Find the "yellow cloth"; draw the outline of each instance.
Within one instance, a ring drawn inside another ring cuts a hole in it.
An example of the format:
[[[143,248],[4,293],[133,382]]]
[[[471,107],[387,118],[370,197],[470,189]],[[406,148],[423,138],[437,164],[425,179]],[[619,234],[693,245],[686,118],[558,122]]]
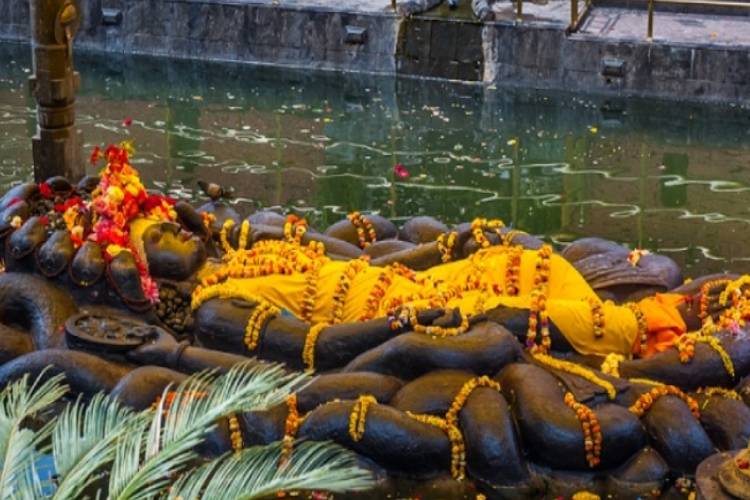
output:
[[[550,319],[579,353],[604,355],[615,352],[629,357],[638,341],[638,324],[633,313],[628,307],[618,306],[609,301],[601,304],[604,317],[603,335],[598,338],[594,336],[594,327],[590,300],[600,302],[596,294],[572,265],[559,255],[553,254],[550,258],[550,270],[547,292],[547,308]],[[389,305],[395,301],[406,302],[419,307],[428,307],[431,300],[447,287],[463,285],[469,276],[475,276],[489,289],[503,290],[507,271],[508,249],[504,247],[492,247],[475,253],[471,258],[440,265],[416,274],[415,282],[394,273],[374,317],[385,317]],[[459,308],[464,315],[477,314],[500,306],[528,309],[535,276],[538,251],[524,250],[521,257],[518,296],[505,296],[476,289],[463,292],[460,297],[450,299],[446,307]],[[236,279],[237,284],[250,293],[258,296],[300,317],[308,279],[304,273]],[[324,259],[316,281],[312,323],[331,322],[337,285],[351,263]],[[367,301],[385,269],[366,265],[350,281],[344,302],[342,322],[357,321],[366,309]],[[669,301],[655,301],[646,303],[643,311],[651,328],[671,328],[679,314]],[[423,300],[413,302],[414,295],[421,296]]]

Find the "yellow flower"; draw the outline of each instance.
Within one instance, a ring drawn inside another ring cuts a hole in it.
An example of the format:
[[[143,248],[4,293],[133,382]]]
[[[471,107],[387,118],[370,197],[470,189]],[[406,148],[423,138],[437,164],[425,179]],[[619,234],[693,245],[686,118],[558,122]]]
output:
[[[112,258],[114,258],[122,252],[125,251],[129,251],[128,249],[119,245],[115,244],[111,244],[107,246],[106,251],[108,255]]]
[[[135,197],[136,196],[141,192],[143,188],[141,184],[139,183],[128,183],[126,187],[126,191],[130,194]]]
[[[118,204],[122,202],[124,198],[124,194],[120,188],[116,186],[111,186],[107,189],[107,193],[106,198],[112,203]]]
[[[10,224],[12,227],[17,229],[20,228],[23,223],[23,221],[21,217],[17,215],[11,219]]]

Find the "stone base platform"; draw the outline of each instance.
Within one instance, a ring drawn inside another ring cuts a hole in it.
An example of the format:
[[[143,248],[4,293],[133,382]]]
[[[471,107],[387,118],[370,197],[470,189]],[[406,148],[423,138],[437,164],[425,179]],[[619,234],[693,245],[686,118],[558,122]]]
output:
[[[331,70],[441,78],[489,84],[705,101],[719,101],[750,106],[750,15],[703,13],[656,12],[654,41],[646,41],[646,8],[594,4],[577,33],[569,34],[570,2],[566,0],[525,1],[522,21],[516,19],[515,3],[505,0],[494,3],[492,20],[481,22],[473,14],[468,0],[464,0],[457,11],[450,11],[437,0],[397,0],[395,11],[390,0],[119,0],[80,0],[85,19],[76,41],[77,49],[226,61]],[[26,41],[29,33],[28,0],[6,0],[0,3],[0,40]]]

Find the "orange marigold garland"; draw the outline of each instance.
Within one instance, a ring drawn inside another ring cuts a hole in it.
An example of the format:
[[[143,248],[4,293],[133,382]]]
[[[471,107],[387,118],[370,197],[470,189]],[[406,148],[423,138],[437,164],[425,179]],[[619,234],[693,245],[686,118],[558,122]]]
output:
[[[361,440],[364,435],[366,423],[366,416],[370,405],[377,404],[377,401],[375,397],[371,395],[361,395],[356,401],[353,406],[349,421],[349,434],[353,441],[357,442]]]
[[[506,258],[505,283],[505,294],[509,296],[517,296],[520,290],[520,277],[522,258],[524,249],[521,245],[511,246]]]
[[[534,287],[531,296],[531,301],[529,311],[529,320],[526,343],[526,347],[533,352],[539,352],[544,353],[548,352],[551,346],[551,339],[549,333],[549,320],[546,305],[547,298],[546,296],[549,277],[551,270],[551,265],[550,261],[553,251],[550,245],[545,244],[538,250],[535,268]],[[541,335],[541,345],[537,344],[536,340],[538,327],[540,329]]]
[[[324,322],[315,325],[310,328],[305,338],[302,356],[305,369],[310,372],[314,372],[315,370],[314,362],[315,358],[315,348],[318,337],[322,331],[330,325]]]
[[[359,245],[362,249],[366,248],[377,241],[377,234],[371,222],[359,212],[355,211],[347,215],[347,217],[356,230],[358,238]]]
[[[649,392],[642,394],[628,410],[640,418],[651,408],[655,401],[664,396],[670,395],[675,396],[683,400],[688,406],[691,412],[696,419],[700,419],[700,411],[697,402],[678,388],[672,385],[665,385],[652,388]]]
[[[446,419],[431,415],[421,414],[417,414],[407,411],[408,416],[422,423],[437,427],[445,432],[451,444],[451,474],[453,478],[460,481],[465,478],[466,460],[466,452],[465,445],[462,433],[456,425],[449,423]]]
[[[631,302],[626,304],[634,315],[638,326],[639,349],[639,353],[642,357],[646,353],[648,346],[648,324],[645,315],[638,304]]]
[[[380,273],[366,301],[365,307],[358,321],[367,321],[373,319],[377,314],[380,308],[381,303],[392,283],[395,272],[393,267],[389,266]]]
[[[584,404],[577,401],[572,393],[566,392],[564,398],[565,404],[573,410],[581,424],[584,436],[584,446],[589,467],[593,468],[601,463],[602,439],[601,426],[593,410]]]
[[[288,463],[292,456],[295,439],[300,426],[305,419],[299,415],[297,404],[297,394],[290,394],[286,399],[288,411],[287,417],[285,421],[285,426],[284,435],[282,441],[282,448],[278,467],[282,467]]]
[[[307,224],[306,220],[293,214],[287,216],[283,229],[284,239],[289,243],[300,245],[303,237],[307,230]]]

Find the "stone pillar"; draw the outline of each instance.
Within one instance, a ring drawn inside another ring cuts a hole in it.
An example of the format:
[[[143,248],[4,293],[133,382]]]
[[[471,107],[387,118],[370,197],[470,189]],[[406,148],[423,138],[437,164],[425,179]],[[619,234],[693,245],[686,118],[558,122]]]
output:
[[[80,84],[80,76],[73,68],[72,45],[74,36],[80,23],[80,11],[76,0],[29,0],[34,75],[30,77],[31,92],[37,103],[37,129],[32,141],[35,180],[39,182],[56,175],[63,175],[74,182],[84,175],[78,133],[75,128],[75,96]]]

